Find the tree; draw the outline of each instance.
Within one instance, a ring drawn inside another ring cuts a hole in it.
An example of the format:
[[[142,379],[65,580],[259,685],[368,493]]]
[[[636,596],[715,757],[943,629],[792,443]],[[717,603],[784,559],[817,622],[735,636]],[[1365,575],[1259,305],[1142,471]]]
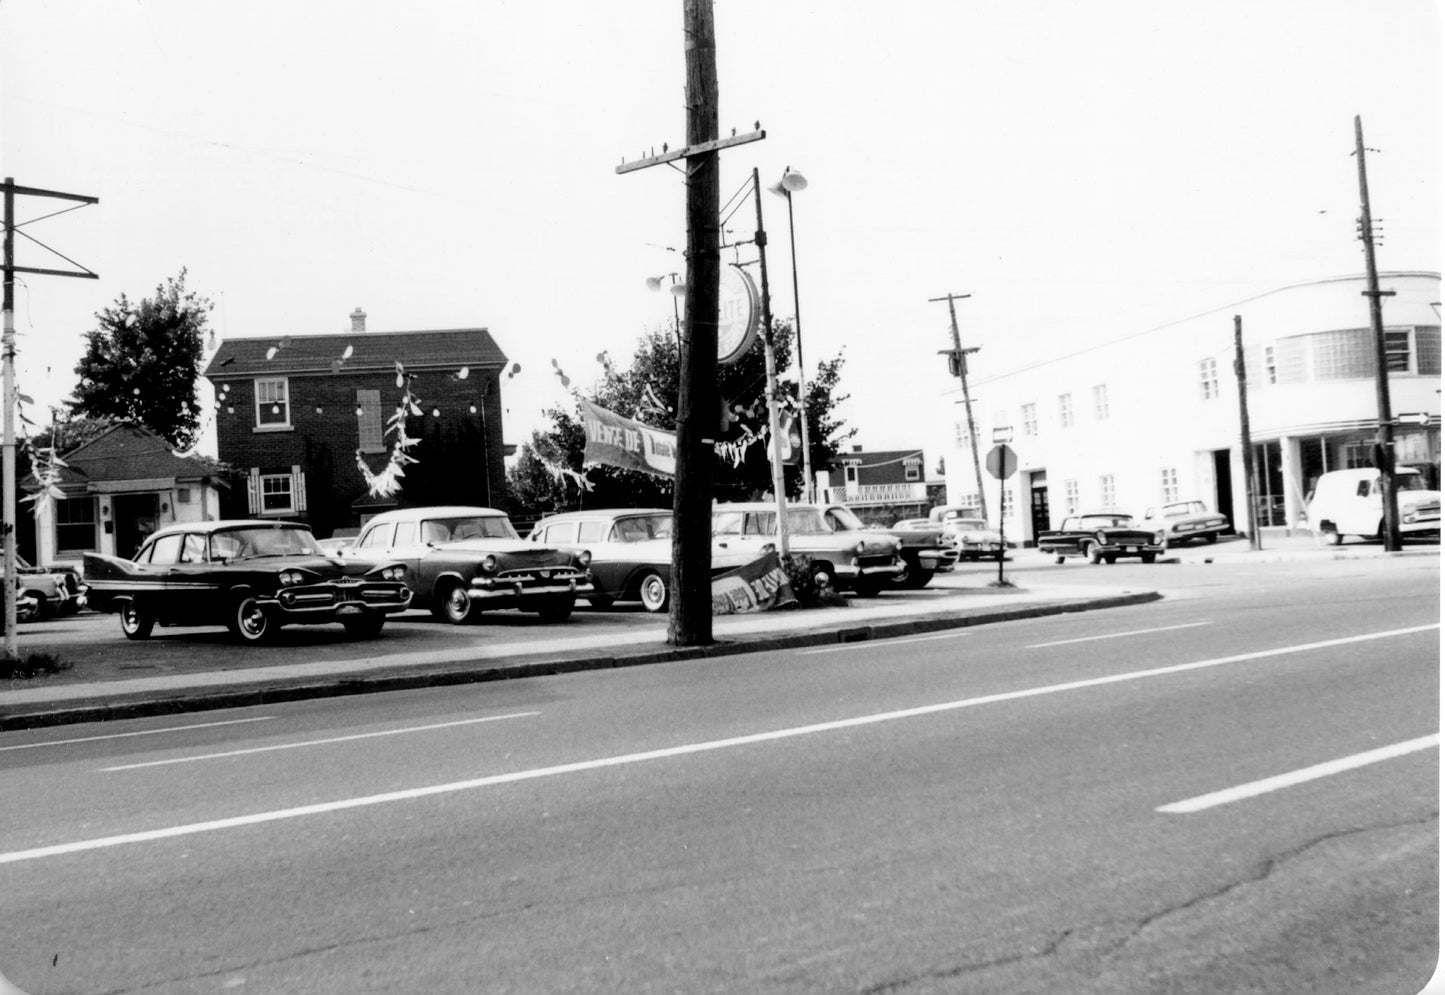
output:
[[[585,468],[591,490],[583,491],[569,474],[581,474],[585,438],[579,418],[555,407],[546,413],[553,423],[551,430],[534,433],[508,474],[510,498],[531,516],[579,507],[671,507],[671,479],[602,465]],[[719,501],[753,499],[773,489],[767,451],[766,366],[761,336],[749,352],[733,364],[719,367],[719,391],[728,421],[723,427],[724,411],[719,411],[716,438],[728,455],[720,458],[714,472],[714,496]],[[656,329],[642,336],[627,369],[616,368],[605,354],[599,355],[607,375],[589,390],[574,390],[575,395],[616,413],[668,431],[675,430],[680,362],[678,340],[673,330]],[[829,466],[856,429],[845,430],[833,411],[848,396],[837,393],[843,356],[820,363],[808,382],[810,456],[815,467]],[[775,354],[779,370],[790,366],[792,336],[787,322],[775,321]],[[801,466],[785,466],[785,485],[791,494],[801,491]],[[781,404],[796,407],[796,382],[780,382]]]
[[[155,296],[133,303],[123,294],[109,307],[96,314],[98,326],[85,334],[86,350],[74,369],[80,380],[69,403],[71,413],[91,418],[132,420],[141,423],[178,448],[189,449],[199,430],[201,406],[196,396],[204,333],[213,303],[185,288],[186,269],[177,276],[156,287]]]

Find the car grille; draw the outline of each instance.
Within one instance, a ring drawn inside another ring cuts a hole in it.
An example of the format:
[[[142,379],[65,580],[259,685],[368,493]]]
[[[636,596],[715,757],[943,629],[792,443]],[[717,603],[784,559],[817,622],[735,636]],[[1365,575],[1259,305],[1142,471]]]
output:
[[[894,556],[891,554],[869,555],[859,556],[857,559],[857,564],[860,568],[892,566],[895,561]]]

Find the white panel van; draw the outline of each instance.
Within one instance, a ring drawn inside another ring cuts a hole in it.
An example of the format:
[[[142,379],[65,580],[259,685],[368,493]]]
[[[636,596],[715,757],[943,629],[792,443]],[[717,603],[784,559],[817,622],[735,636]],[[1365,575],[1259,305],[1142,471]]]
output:
[[[1374,538],[1382,533],[1383,513],[1380,472],[1372,466],[1326,472],[1320,476],[1308,506],[1308,523],[1321,542],[1338,546],[1346,534]],[[1438,533],[1440,528],[1440,493],[1429,489],[1425,478],[1418,470],[1401,467],[1395,472],[1396,498],[1401,535]]]

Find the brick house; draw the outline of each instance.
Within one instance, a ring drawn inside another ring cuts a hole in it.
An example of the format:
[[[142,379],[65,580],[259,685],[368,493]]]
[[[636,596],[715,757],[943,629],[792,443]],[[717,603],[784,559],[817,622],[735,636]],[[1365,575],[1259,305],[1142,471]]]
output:
[[[320,538],[358,527],[371,516],[392,507],[453,503],[506,508],[500,377],[507,360],[485,328],[383,332],[367,332],[364,313],[359,308],[351,314],[351,332],[342,334],[232,339],[223,343],[202,373],[215,387],[218,456],[243,478],[222,503],[224,518],[276,517],[309,523]],[[374,496],[356,462],[362,458],[372,473],[381,472],[390,461],[394,437],[385,431],[402,398],[398,364],[422,414],[408,413],[406,434],[420,441],[407,451],[417,462],[406,466],[400,491],[390,496]]]

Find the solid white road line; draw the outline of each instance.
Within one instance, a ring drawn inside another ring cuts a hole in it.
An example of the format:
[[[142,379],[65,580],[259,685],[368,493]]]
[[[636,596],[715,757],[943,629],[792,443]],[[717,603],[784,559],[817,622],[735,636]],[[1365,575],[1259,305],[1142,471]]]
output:
[[[274,716],[262,716],[241,719],[192,724],[183,726],[109,734],[104,735],[0,746],[0,752],[88,742],[193,730],[198,729],[271,720]]]
[[[1043,648],[1090,641],[1126,637],[1175,630],[1212,624],[1211,620],[1202,621],[1169,626],[1089,636],[1028,645],[1022,648]]]
[[[1439,745],[1440,734],[1433,734],[1371,750],[1226,789],[1158,807],[1155,811],[1171,814],[1188,814],[1314,780]]]
[[[483,788],[491,786],[658,760],[942,713],[958,709],[1175,674],[1233,663],[1301,653],[1440,629],[1440,622],[1426,625],[1371,633],[1187,663],[1014,691],[729,738],[503,774],[229,818],[1,853],[0,865],[240,827]]]
[[[242,749],[101,768],[100,772],[112,772],[231,757],[316,746],[441,729],[523,717],[534,717],[542,713],[534,711],[484,717],[382,731]]]

